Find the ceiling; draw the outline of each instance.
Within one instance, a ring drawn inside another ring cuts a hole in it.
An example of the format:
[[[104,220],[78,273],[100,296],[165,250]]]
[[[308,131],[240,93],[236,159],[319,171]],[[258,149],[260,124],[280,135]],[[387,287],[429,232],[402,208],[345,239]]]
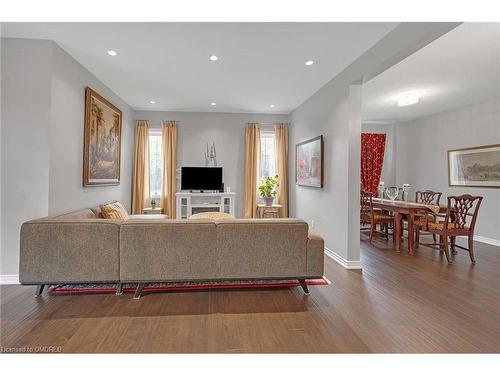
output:
[[[452,109],[500,95],[500,23],[464,23],[369,81],[363,87],[363,121],[368,122],[390,123],[408,120]],[[397,103],[398,96],[408,91],[417,93],[421,101],[413,106],[399,107]]]
[[[274,113],[289,113],[307,99],[396,26],[396,23],[3,23],[2,36],[53,40],[135,109],[142,110],[161,110]],[[119,54],[112,58],[106,52],[111,49]],[[215,62],[209,60],[210,55],[217,55],[220,59]],[[305,65],[306,60],[313,60],[314,64],[310,66]],[[150,99],[157,103],[150,104]],[[218,105],[211,106],[212,101]]]

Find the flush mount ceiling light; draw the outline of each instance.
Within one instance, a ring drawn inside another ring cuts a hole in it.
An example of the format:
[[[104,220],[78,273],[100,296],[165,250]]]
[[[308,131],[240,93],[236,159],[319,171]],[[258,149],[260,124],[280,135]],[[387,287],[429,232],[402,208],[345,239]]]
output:
[[[275,108],[275,106],[276,105],[272,104],[268,107],[273,108]]]
[[[109,50],[107,51],[108,55],[113,56],[117,56],[117,52],[113,50]]]
[[[218,104],[216,102],[212,102],[211,105],[211,106],[215,106]]]
[[[397,102],[398,106],[401,107],[410,106],[419,103],[420,98],[419,97],[416,93],[412,92],[408,92],[403,94],[398,97]]]
[[[212,61],[217,61],[218,59],[218,57],[216,55],[212,55],[208,58]]]
[[[150,100],[149,102],[150,104],[154,104],[157,103],[153,100]]]
[[[314,61],[313,60],[309,60],[305,62],[306,67],[307,66],[310,66],[314,64]]]

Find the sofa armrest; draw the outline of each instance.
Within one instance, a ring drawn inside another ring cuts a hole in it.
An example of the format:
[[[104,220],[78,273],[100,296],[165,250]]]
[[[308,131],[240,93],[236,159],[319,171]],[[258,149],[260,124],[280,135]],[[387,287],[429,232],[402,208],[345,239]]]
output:
[[[324,272],[324,240],[320,237],[316,235],[309,233],[307,243],[307,274],[311,276],[323,276]]]
[[[115,220],[93,219],[84,220],[78,219],[70,219],[56,220],[48,218],[27,222],[22,225],[20,239],[20,284],[47,284],[65,282],[103,282],[119,280],[119,245],[120,221]]]

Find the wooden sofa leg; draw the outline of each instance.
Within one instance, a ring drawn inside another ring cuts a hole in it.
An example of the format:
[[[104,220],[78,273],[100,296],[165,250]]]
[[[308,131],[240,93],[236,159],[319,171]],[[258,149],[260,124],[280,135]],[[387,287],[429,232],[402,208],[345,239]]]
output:
[[[139,299],[141,296],[145,283],[138,283],[138,285],[137,287],[133,298],[135,299]]]
[[[298,279],[299,282],[305,294],[305,295],[309,295],[310,293],[308,289],[307,285],[305,281],[305,279]]]
[[[120,282],[119,282],[116,287],[116,295],[122,295],[123,293],[123,284]]]
[[[46,284],[40,284],[42,285],[37,285],[36,290],[36,296],[40,296],[42,293],[44,289],[45,285]]]

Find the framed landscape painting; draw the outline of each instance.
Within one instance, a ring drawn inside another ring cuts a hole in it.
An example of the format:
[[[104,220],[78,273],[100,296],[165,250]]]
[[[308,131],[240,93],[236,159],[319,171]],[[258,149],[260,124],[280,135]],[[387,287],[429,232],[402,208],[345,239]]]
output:
[[[448,160],[449,186],[463,186],[493,188],[500,188],[500,144],[491,145],[453,150],[448,151]]]
[[[323,188],[323,156],[324,152],[323,147],[323,136],[318,136],[318,137],[302,142],[296,145],[296,183],[297,185]]]
[[[93,90],[87,86],[85,93],[84,147],[83,180],[83,186],[119,185],[120,179],[120,158],[121,138],[122,112],[116,107]]]

